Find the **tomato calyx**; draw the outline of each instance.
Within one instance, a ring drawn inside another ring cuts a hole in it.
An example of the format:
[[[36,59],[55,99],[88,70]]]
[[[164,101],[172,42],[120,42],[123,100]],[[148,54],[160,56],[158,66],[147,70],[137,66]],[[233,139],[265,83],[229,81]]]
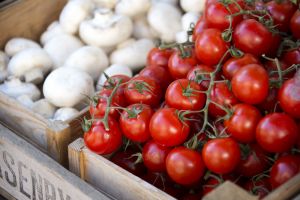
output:
[[[139,115],[137,114],[140,114],[143,110],[142,106],[133,106],[132,109],[126,109],[126,111],[128,114],[128,118],[135,118]]]
[[[82,122],[81,125],[82,128],[84,132],[85,132],[89,131],[92,125],[93,121],[93,120],[90,119],[89,121],[86,117],[84,117]]]
[[[136,80],[134,82],[134,86],[133,88],[129,88],[127,89],[132,89],[136,90],[141,94],[143,94],[144,90],[145,91],[152,93],[152,91],[153,87],[147,83],[142,81]]]

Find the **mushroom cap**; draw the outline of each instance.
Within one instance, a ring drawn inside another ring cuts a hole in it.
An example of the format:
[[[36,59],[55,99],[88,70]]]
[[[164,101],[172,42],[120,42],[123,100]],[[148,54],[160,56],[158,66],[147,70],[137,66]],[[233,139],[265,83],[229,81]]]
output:
[[[141,39],[128,45],[123,48],[115,50],[110,56],[110,60],[112,64],[118,64],[127,66],[133,70],[135,71],[141,68],[146,65],[147,57],[148,53],[151,49],[155,47],[155,46],[152,40],[148,39]]]
[[[148,13],[148,21],[150,25],[155,31],[159,33],[161,39],[166,42],[171,42],[175,41],[175,37],[177,32],[181,30],[181,14],[180,10],[176,7],[170,4],[166,3],[156,3],[154,4],[153,4]]]
[[[203,12],[205,4],[206,1],[202,0],[180,0],[180,4],[183,10],[187,12],[199,12],[197,13]]]
[[[37,43],[29,39],[23,38],[17,37],[19,38],[13,38],[8,41],[5,46],[5,51],[8,56],[13,56],[18,53],[26,49],[31,48],[41,48],[41,46]]]
[[[41,44],[44,45],[53,38],[59,35],[63,34],[67,34],[62,28],[59,22],[57,21],[52,22],[49,26],[48,26],[46,31],[41,35],[40,40]]]
[[[115,8],[115,12],[119,14],[125,15],[131,17],[139,16],[140,15],[146,13],[149,9],[151,5],[151,1],[149,0],[122,0],[118,2]]]
[[[55,112],[53,119],[56,120],[58,120],[65,121],[70,119],[75,116],[79,113],[79,111],[73,108],[68,107],[64,107],[59,109]]]
[[[109,77],[116,75],[125,75],[131,77],[133,76],[133,74],[132,70],[128,67],[123,65],[115,64],[113,65],[112,65],[104,71]],[[105,73],[102,73],[98,80],[96,88],[98,90],[102,87],[106,80],[107,80],[104,74]]]
[[[105,52],[100,48],[92,46],[85,46],[80,48],[70,55],[66,61],[64,66],[67,67],[71,67],[76,68],[82,70],[86,72],[96,81],[102,72],[108,67],[109,63],[108,58]]]
[[[167,3],[172,5],[177,6],[178,2],[178,0],[152,0],[152,4],[159,3]],[[190,1],[188,0],[187,0],[185,1]]]
[[[49,55],[53,62],[54,66],[54,68],[62,67],[63,66],[65,61],[72,53],[78,49],[83,46],[83,44],[79,39],[74,36],[66,34],[62,34],[53,38],[46,43],[44,47],[45,50]]]
[[[145,16],[141,16],[138,18],[134,19],[133,36],[138,39],[146,38],[153,39],[158,36],[155,31],[152,30],[147,20],[147,17]]]
[[[79,28],[80,23],[90,15],[92,10],[94,7],[94,3],[90,0],[72,0],[67,3],[60,14],[59,21],[63,29],[64,30],[68,33],[73,34],[77,33]]]
[[[127,39],[131,36],[133,29],[133,22],[129,17],[115,14],[115,15],[104,9],[99,9],[95,11],[95,17],[92,19],[83,21],[80,25],[79,34],[82,40],[87,44],[92,46],[105,47],[115,46],[121,42],[125,41]]]
[[[37,68],[41,69],[43,73],[45,73],[49,71],[53,65],[53,63],[50,57],[45,50],[44,50],[40,48],[29,48],[31,49],[26,49],[18,53],[14,56],[12,58],[8,64],[8,68],[7,69],[9,74],[17,77],[21,77],[26,73],[30,71],[35,68]]]
[[[94,93],[93,79],[85,72],[75,68],[63,67],[55,70],[50,73],[47,77],[44,83],[43,88],[43,92],[46,99],[53,104],[58,107],[72,107],[79,103],[87,97],[85,96],[90,96]]]
[[[189,30],[192,23],[193,23],[195,26],[198,20],[199,20],[200,14],[196,12],[188,12],[184,14],[181,19],[182,27],[183,30],[187,31]]]
[[[102,8],[107,8],[111,9],[114,8],[117,2],[117,0],[92,0],[96,5],[97,7]]]

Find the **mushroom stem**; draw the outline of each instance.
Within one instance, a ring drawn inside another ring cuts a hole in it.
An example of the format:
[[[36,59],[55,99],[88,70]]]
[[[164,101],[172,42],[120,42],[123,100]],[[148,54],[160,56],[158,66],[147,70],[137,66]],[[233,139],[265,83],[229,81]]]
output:
[[[33,69],[29,71],[24,74],[25,80],[25,82],[36,84],[41,83],[43,80],[43,71],[39,68],[33,68]]]

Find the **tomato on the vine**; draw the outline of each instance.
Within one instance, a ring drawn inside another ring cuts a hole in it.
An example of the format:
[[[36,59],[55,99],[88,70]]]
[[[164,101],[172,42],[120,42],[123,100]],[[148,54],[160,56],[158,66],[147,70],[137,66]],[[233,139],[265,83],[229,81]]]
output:
[[[194,28],[193,37],[193,41],[195,41],[196,40],[198,35],[204,30],[207,28],[208,28],[207,22],[204,16],[205,15],[201,15],[196,24]]]
[[[213,67],[201,64],[198,65],[194,67],[189,71],[187,75],[187,79],[192,80],[199,84],[204,88],[207,89],[209,85],[210,81],[210,75],[207,73],[210,73],[214,71],[215,69]]]
[[[154,48],[148,53],[147,60],[147,65],[150,66],[160,66],[166,68],[168,67],[168,63],[169,59],[173,52],[173,50],[171,49],[164,49]]]
[[[205,166],[202,160],[201,155],[200,153],[194,150],[189,149],[185,147],[177,147],[172,150],[171,150],[166,159],[166,166],[167,172],[171,179],[175,181],[176,183],[184,185],[190,185],[196,183],[200,180],[203,175],[205,170]]]
[[[293,15],[290,21],[290,28],[293,35],[296,39],[300,39],[300,31],[299,33],[300,27],[300,11],[298,8],[295,13]]]
[[[181,110],[200,110],[204,105],[206,100],[206,96],[203,92],[203,91],[202,87],[193,81],[191,81],[187,79],[179,79],[174,81],[168,86],[168,87],[165,94],[165,99],[168,106]]]
[[[186,139],[188,137],[189,133],[190,130],[188,121],[184,121],[184,119],[180,119],[180,117],[178,111],[174,108],[164,108],[157,110],[152,117],[150,121],[150,132],[152,137],[154,141],[161,145],[166,146],[174,146],[182,144]]]

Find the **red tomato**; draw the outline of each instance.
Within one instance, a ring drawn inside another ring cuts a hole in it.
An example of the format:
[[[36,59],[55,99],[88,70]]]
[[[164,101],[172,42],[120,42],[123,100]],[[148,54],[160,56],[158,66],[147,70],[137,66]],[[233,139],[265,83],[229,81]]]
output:
[[[148,66],[141,71],[139,73],[140,76],[151,78],[157,82],[161,87],[164,91],[172,81],[173,80],[167,68],[164,68],[159,66],[155,66],[151,65],[153,66]]]
[[[146,169],[143,163],[135,163],[137,158],[137,157],[134,156],[134,154],[139,153],[129,148],[127,148],[126,151],[121,151],[116,153],[112,156],[110,160],[117,165],[123,168],[133,174],[137,176],[142,176],[146,173]]]
[[[266,3],[266,8],[270,14],[274,22],[274,24],[276,27],[278,29],[283,32],[288,32],[289,30],[289,26],[290,20],[292,17],[297,8],[290,0],[284,0],[279,2],[275,0],[269,1],[271,2]]]
[[[294,64],[300,64],[300,50],[299,48],[297,49],[293,49],[295,50],[288,51],[284,53],[282,58],[285,63],[289,66],[293,65]]]
[[[172,82],[167,89],[166,93],[165,94],[165,99],[168,106],[181,110],[200,110],[204,106],[206,99],[205,93],[201,93],[199,92],[204,90],[196,83],[187,79],[179,79]]]
[[[268,166],[267,154],[258,144],[254,143],[246,145],[245,145],[241,148],[243,149],[242,153],[241,160],[237,168],[237,172],[241,175],[250,178],[261,173],[266,170],[267,170]]]
[[[270,176],[270,182],[272,186],[273,190],[274,189],[281,185],[293,177],[300,172],[300,157],[295,155],[287,155],[280,157],[274,164],[271,169]]]
[[[205,15],[201,15],[194,28],[193,37],[193,41],[195,41],[196,40],[198,35],[205,29],[208,28],[207,22],[204,16]]]
[[[205,182],[202,187],[203,189],[203,195],[207,195],[208,193],[212,191],[217,187],[223,183],[228,180],[235,183],[238,181],[238,177],[237,179],[234,175],[231,174],[227,174],[229,175],[220,175],[222,176],[214,175],[209,175],[209,177]]]
[[[258,104],[264,101],[266,98],[268,94],[269,82],[269,78],[267,72],[263,67],[263,66],[256,64],[249,64],[240,69],[233,77],[231,82],[232,84],[232,89],[233,93],[239,100],[249,104]]]
[[[229,89],[226,83],[224,82],[218,82],[220,83],[215,83],[215,84],[212,89],[210,95],[211,101],[212,101],[218,104],[227,108],[228,108],[238,103],[238,101],[237,99]],[[214,117],[221,117],[225,115],[226,113],[223,109],[216,105],[212,103],[210,103],[208,109],[210,115]]]
[[[274,87],[270,87],[269,90],[267,98],[260,104],[258,106],[261,110],[267,112],[267,113],[271,113],[275,111],[279,111],[279,105],[277,106],[278,101],[277,100],[278,92],[278,88]],[[276,106],[276,110],[275,108]]]
[[[194,50],[189,50],[191,54],[191,56],[183,59],[179,51],[174,51],[169,60],[168,64],[168,68],[171,75],[174,79],[176,79],[185,78],[192,67],[193,68],[196,64],[197,66],[198,61],[195,54]]]
[[[183,147],[176,147],[169,153],[166,159],[166,167],[168,175],[170,176],[172,180],[179,184],[186,185],[191,185],[198,182],[202,177],[204,173],[205,169],[205,167],[201,157],[201,154],[196,151]]]
[[[264,149],[269,152],[275,153],[279,153],[288,151],[296,144],[299,134],[297,125],[293,119],[289,115],[282,113],[273,113],[267,115],[261,119],[256,129],[256,139],[260,146]]]
[[[228,48],[228,47],[227,43],[223,40],[221,35],[221,31],[217,29],[205,29],[204,31],[199,34],[195,42],[195,50],[197,58],[204,64],[209,65],[214,65],[218,64],[223,56],[226,52]]]
[[[124,91],[126,99],[129,104],[141,103],[146,104],[152,106],[157,106],[160,102],[161,96],[162,98],[162,93],[161,88],[156,81],[147,77],[139,76],[132,78],[130,82],[126,85],[125,91]]]
[[[259,110],[255,107],[248,104],[238,104],[233,107],[233,114],[229,119],[224,121],[224,123],[227,129],[227,131],[231,136],[233,138],[239,142],[244,143],[249,143],[254,141],[255,139],[255,135],[256,127],[262,117]]]
[[[166,158],[171,149],[167,147],[162,146],[156,143],[152,140],[151,140],[144,145],[143,150],[142,152],[144,165],[150,170],[153,172],[161,172],[166,171]]]
[[[290,21],[290,28],[293,35],[296,39],[300,39],[300,30],[299,32],[300,28],[300,11],[298,8],[297,10],[293,15]]]
[[[205,73],[209,73],[214,71],[215,69],[212,67],[205,65],[204,65],[201,64],[194,67],[189,71],[187,75],[187,79],[192,80],[199,84],[204,88],[207,89],[209,85],[210,81],[210,75],[206,74],[202,74]]]
[[[173,52],[173,50],[169,49],[165,49],[163,50],[158,48],[154,48],[148,53],[147,60],[147,65],[159,66],[166,68],[168,67],[168,61]]]
[[[130,77],[125,75],[115,75],[110,77],[108,77],[110,78],[106,80],[104,84],[104,88],[106,89],[113,90],[115,86],[119,83],[121,84],[124,83],[128,82],[130,79]],[[120,85],[118,89],[119,91],[120,89],[123,90],[125,86],[125,85]]]
[[[161,145],[166,146],[174,146],[179,145],[183,143],[187,137],[190,131],[189,124],[187,121],[182,121],[179,117],[176,109],[172,108],[162,108],[164,109],[157,110],[152,117],[150,123],[150,131],[151,135],[155,142],[156,142]]]
[[[209,28],[215,28],[220,30],[221,31],[225,30],[225,29],[229,28],[230,22],[230,20],[229,15],[240,12],[238,6],[234,3],[230,3],[227,7],[222,3],[217,1],[217,2],[210,3],[206,8],[204,14]],[[239,15],[232,18],[232,28],[233,28],[243,19],[243,15]]]
[[[244,188],[252,194],[259,196],[259,200],[260,199],[264,197],[271,191],[271,187],[268,178],[264,178],[257,180],[258,181],[252,179],[248,180],[243,186]]]
[[[154,112],[153,111],[149,105],[141,104],[133,104],[129,106],[122,113],[120,119],[120,126],[122,130],[122,131],[127,138],[135,142],[143,142],[147,141],[150,137],[149,126],[150,120]]]
[[[236,168],[240,161],[240,149],[238,143],[233,140],[234,139],[228,138],[215,138],[217,139],[212,139],[205,144],[202,150],[202,156],[206,167],[211,171],[218,174],[226,174],[231,172]]]
[[[89,111],[92,117],[93,116],[95,118],[102,118],[105,114],[107,106],[107,100],[110,96],[112,92],[113,91],[109,89],[105,89],[99,92],[99,99],[97,103],[97,105],[92,104],[90,107]],[[111,107],[121,107],[126,106],[126,101],[124,97],[124,94],[122,94],[122,89],[118,91],[117,91],[112,98]],[[116,119],[120,116],[119,115],[118,109],[114,108],[110,108],[109,113],[110,116]]]
[[[246,65],[251,64],[259,64],[259,62],[257,58],[256,58],[251,54],[245,53],[242,57],[238,58],[233,57],[226,61],[222,67],[222,71],[224,76],[228,79],[231,80],[233,76],[234,76],[237,71]]]
[[[249,53],[254,55],[255,56],[259,57],[263,54],[267,54],[270,50],[271,45],[272,41],[272,33],[263,25],[257,21],[253,19],[246,19],[239,23],[235,29],[233,33],[233,40],[235,47],[239,49],[245,53]]]
[[[278,98],[281,107],[285,112],[294,117],[300,119],[300,76],[299,77],[297,77],[298,75],[296,74],[295,78],[288,80],[283,84],[279,91]]]
[[[121,146],[122,142],[122,134],[120,130],[118,122],[113,119],[114,118],[109,118],[108,120],[109,130],[106,130],[102,121],[97,121],[93,123],[91,127],[88,131],[84,133],[84,141],[87,147],[92,151],[98,154],[104,155],[109,154],[115,151]]]

